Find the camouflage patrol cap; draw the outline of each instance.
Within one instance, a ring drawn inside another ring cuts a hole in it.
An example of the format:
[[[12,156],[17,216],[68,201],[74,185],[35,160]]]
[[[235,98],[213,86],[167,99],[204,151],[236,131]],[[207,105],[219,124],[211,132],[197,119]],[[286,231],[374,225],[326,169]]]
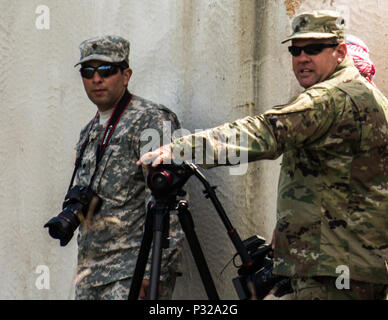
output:
[[[303,39],[310,38],[325,39],[336,38],[339,43],[343,42],[345,39],[345,21],[343,17],[337,12],[329,10],[315,10],[315,11],[303,13],[295,17],[292,22],[292,27],[293,33],[281,43],[284,43],[293,39]]]
[[[96,60],[114,63],[119,63],[125,61],[129,66],[129,49],[130,45],[128,41],[121,37],[110,35],[104,36],[96,37],[86,40],[81,43],[79,47],[81,56],[79,62],[75,66],[83,63],[87,61]]]

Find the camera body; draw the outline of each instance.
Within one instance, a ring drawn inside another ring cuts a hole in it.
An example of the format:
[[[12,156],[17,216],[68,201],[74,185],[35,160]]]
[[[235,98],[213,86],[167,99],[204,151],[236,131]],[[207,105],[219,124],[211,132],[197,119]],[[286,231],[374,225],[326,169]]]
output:
[[[81,215],[85,218],[89,209],[91,202],[93,202],[93,207],[95,212],[101,205],[101,200],[90,188],[81,186],[73,186],[66,194],[62,207],[62,212],[48,221],[44,226],[48,228],[50,236],[55,239],[60,239],[60,246],[66,246],[73,236],[74,232],[80,224]]]
[[[290,291],[289,284],[289,279],[285,277],[272,274],[273,266],[273,260],[270,254],[272,250],[271,245],[265,243],[265,239],[257,235],[255,235],[243,241],[243,244],[247,250],[253,261],[253,266],[248,270],[243,267],[241,267],[238,271],[239,276],[232,280],[239,298],[243,300],[251,299],[254,293],[256,299],[262,300],[275,286],[277,284],[281,283],[282,287],[279,292],[286,293]],[[253,283],[253,288],[249,286]]]

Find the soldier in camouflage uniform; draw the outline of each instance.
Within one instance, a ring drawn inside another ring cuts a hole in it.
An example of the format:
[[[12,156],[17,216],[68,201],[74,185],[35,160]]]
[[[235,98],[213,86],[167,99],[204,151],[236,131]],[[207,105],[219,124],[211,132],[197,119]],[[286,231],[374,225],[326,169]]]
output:
[[[76,185],[89,186],[92,178],[91,188],[102,200],[102,207],[91,217],[87,217],[81,224],[78,236],[78,264],[76,280],[76,299],[127,299],[142,239],[146,210],[146,204],[151,197],[145,181],[146,176],[142,169],[136,166],[136,162],[144,145],[150,142],[140,136],[147,130],[153,129],[157,134],[157,139],[152,142],[161,145],[163,134],[167,137],[169,133],[180,127],[175,114],[165,107],[129,93],[127,87],[132,72],[129,66],[129,42],[121,37],[113,36],[104,36],[86,40],[80,44],[81,59],[76,65],[81,64],[81,74],[86,93],[98,110],[95,118],[88,123],[81,132],[77,148],[77,157],[82,145],[87,141],[81,164],[76,174]],[[181,273],[180,258],[182,231],[178,226],[176,216],[171,216],[170,229],[170,247],[163,251],[159,299],[171,299],[176,277]],[[96,167],[96,149],[101,142],[109,119],[115,106],[123,102],[126,106],[115,128],[101,159]],[[140,298],[145,298],[149,283],[149,263],[141,290]]]
[[[388,121],[388,100],[380,91],[359,74],[352,61],[346,54],[344,19],[333,11],[314,11],[296,16],[292,23],[293,34],[283,42],[292,41],[291,51],[294,72],[299,84],[306,89],[287,104],[276,106],[264,113],[254,117],[250,116],[215,128],[177,139],[171,144],[142,156],[137,165],[150,163],[154,166],[171,158],[185,157],[184,150],[189,150],[190,156],[196,155],[195,148],[206,144],[214,156],[214,164],[203,163],[202,167],[216,166],[219,153],[230,150],[247,151],[247,160],[274,159],[283,154],[278,190],[277,221],[274,233],[274,273],[291,278],[293,293],[287,297],[293,299],[383,299],[388,282]],[[240,137],[247,136],[247,145],[224,143],[232,131],[237,133],[237,141],[244,141]]]

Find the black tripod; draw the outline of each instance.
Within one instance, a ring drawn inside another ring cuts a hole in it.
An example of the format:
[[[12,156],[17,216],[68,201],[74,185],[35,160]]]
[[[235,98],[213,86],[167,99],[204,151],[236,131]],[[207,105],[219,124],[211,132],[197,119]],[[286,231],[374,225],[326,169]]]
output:
[[[143,238],[128,299],[133,300],[138,299],[140,289],[153,238],[154,242],[152,250],[151,271],[150,278],[149,299],[154,300],[158,298],[158,287],[159,283],[162,249],[168,247],[167,235],[167,231],[169,223],[169,217],[172,203],[166,202],[162,200],[157,200],[149,205]],[[194,224],[186,201],[179,201],[177,207],[179,220],[188,242],[198,269],[208,297],[212,300],[218,300],[219,298],[212,278],[199,242],[194,230]]]
[[[202,281],[209,299],[212,300],[220,300],[213,280],[199,242],[194,229],[194,225],[192,217],[188,209],[188,205],[187,201],[177,200],[177,196],[186,194],[182,189],[182,187],[191,175],[195,174],[204,185],[206,189],[204,192],[212,201],[224,224],[228,231],[228,233],[240,256],[243,264],[245,268],[249,269],[253,263],[251,258],[241,240],[237,232],[232,226],[215,194],[214,190],[203,176],[193,164],[186,163],[182,166],[168,165],[163,165],[156,168],[154,172],[150,172],[147,178],[147,182],[154,196],[155,200],[151,202],[148,207],[145,225],[144,233],[128,299],[129,300],[138,300],[141,285],[151,246],[152,240],[154,241],[152,252],[150,282],[149,299],[154,300],[158,298],[158,290],[160,273],[162,249],[168,247],[168,243],[167,239],[168,235],[170,212],[172,210],[177,210],[180,223],[185,234],[191,250]]]

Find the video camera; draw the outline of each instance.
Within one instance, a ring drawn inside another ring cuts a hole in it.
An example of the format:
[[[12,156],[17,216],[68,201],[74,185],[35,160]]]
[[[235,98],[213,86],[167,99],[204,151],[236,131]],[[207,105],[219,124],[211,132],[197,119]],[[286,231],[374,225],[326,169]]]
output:
[[[243,266],[238,266],[234,263],[235,267],[239,267],[238,272],[239,276],[233,279],[234,286],[238,295],[241,300],[256,299],[262,300],[272,289],[275,296],[281,296],[292,291],[290,285],[289,278],[281,276],[275,275],[272,273],[273,267],[273,251],[270,245],[265,243],[265,239],[258,235],[255,235],[243,241],[243,244],[246,248],[253,261],[253,265],[248,272]]]

